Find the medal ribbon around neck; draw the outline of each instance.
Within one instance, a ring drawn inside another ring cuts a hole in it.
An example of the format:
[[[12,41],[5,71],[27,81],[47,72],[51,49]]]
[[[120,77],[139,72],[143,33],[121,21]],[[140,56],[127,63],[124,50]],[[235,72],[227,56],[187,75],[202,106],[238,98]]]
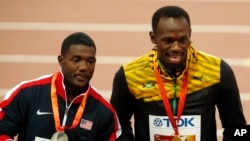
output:
[[[75,128],[78,124],[83,113],[85,108],[86,102],[88,95],[89,94],[85,94],[84,98],[82,100],[81,104],[79,106],[76,114],[72,124],[71,126],[67,126],[63,127],[61,125],[59,113],[58,104],[57,96],[56,87],[55,81],[58,76],[59,72],[57,72],[57,73],[53,75],[51,85],[51,99],[53,112],[55,123],[55,127],[57,131],[64,131],[64,129],[70,129]]]
[[[175,135],[179,135],[179,133],[177,125],[179,121],[183,111],[185,103],[187,90],[188,80],[188,71],[186,71],[184,77],[184,81],[181,89],[179,102],[178,107],[177,117],[177,121],[175,123],[173,112],[171,109],[171,108],[167,95],[165,88],[164,90],[164,85],[159,72],[158,70],[158,66],[155,60],[153,65],[154,67],[154,72],[156,76],[157,82],[159,87],[163,102],[166,113],[167,113],[172,126],[175,132]]]

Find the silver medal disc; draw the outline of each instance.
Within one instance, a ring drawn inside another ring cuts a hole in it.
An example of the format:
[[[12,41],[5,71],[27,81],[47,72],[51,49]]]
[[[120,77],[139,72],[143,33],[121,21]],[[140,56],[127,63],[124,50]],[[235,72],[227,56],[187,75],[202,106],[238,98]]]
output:
[[[56,132],[52,135],[51,140],[52,141],[68,141],[69,140],[67,135],[63,132],[57,131],[59,132]]]

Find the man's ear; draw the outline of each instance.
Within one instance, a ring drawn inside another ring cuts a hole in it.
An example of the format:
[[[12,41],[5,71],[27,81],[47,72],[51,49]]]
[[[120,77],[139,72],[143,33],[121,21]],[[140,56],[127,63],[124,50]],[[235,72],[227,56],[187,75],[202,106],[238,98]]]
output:
[[[156,41],[155,36],[153,31],[150,31],[149,34],[151,41],[153,44],[156,44]]]
[[[191,38],[192,28],[190,28],[189,35],[190,39]]]
[[[62,66],[63,56],[62,55],[58,55],[58,57],[57,57],[59,65]]]

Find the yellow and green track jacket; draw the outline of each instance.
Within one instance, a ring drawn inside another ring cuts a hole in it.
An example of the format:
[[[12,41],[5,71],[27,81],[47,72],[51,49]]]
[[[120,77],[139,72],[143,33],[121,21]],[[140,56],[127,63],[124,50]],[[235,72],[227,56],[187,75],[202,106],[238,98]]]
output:
[[[179,94],[183,81],[185,71],[188,71],[188,89],[184,109],[182,115],[196,115],[200,116],[200,141],[216,141],[216,128],[215,111],[217,106],[220,115],[220,119],[223,127],[226,128],[233,124],[246,124],[241,105],[239,91],[234,74],[231,68],[224,60],[200,51],[196,51],[191,45],[188,50],[188,58],[184,69],[181,73],[177,74],[175,79],[173,76],[168,75],[160,63],[159,67],[164,85],[169,101],[172,106],[174,94],[174,87],[176,90],[177,102],[179,98]],[[111,102],[115,108],[119,117],[123,132],[119,140],[120,141],[150,141],[149,118],[150,115],[163,116],[169,115],[165,112],[160,92],[156,79],[152,65],[156,54],[155,48],[148,53],[130,62],[123,65],[117,72],[114,77],[112,94],[111,98]],[[134,123],[132,128],[130,120],[133,115],[134,117]],[[228,135],[225,129],[224,135],[224,139],[226,139]]]

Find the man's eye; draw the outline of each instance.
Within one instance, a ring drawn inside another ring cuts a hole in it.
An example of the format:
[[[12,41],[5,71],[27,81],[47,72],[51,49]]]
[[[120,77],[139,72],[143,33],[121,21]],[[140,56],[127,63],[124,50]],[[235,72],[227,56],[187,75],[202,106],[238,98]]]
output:
[[[77,62],[81,59],[77,58],[73,58],[73,60],[72,58],[73,62]]]
[[[182,38],[178,41],[183,44],[184,44],[188,42],[188,39],[184,38]]]
[[[174,41],[170,39],[166,39],[168,40],[164,40],[164,43],[166,44],[170,44]]]
[[[90,59],[88,62],[92,64],[96,62],[96,60],[94,59]]]

